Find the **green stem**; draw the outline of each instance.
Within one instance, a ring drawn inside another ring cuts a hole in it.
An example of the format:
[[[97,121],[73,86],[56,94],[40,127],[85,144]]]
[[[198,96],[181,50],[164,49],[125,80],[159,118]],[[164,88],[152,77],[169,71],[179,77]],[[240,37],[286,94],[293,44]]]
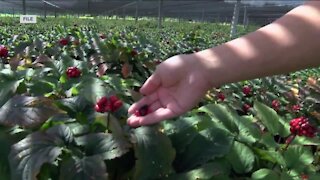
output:
[[[110,112],[108,112],[107,119],[107,128],[106,126],[107,130],[109,130],[109,126],[110,118]]]
[[[291,143],[292,143],[296,136],[296,134],[290,134],[290,136],[286,139],[288,139],[290,140],[286,142],[286,146],[281,150],[281,153],[285,152],[288,148]],[[276,163],[275,162],[272,168],[273,170],[276,166]]]
[[[287,138],[290,138],[289,142],[287,142],[285,147],[283,148],[282,152],[286,151],[290,144],[292,143],[296,136],[296,134],[292,134]],[[293,137],[292,138],[292,136],[293,136]]]

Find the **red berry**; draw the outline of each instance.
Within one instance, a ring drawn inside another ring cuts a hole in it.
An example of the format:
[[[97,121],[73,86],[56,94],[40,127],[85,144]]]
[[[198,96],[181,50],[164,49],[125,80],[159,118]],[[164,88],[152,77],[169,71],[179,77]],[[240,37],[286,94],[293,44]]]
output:
[[[121,107],[122,107],[123,104],[122,101],[118,100],[117,101],[113,103],[113,107],[112,111],[115,112],[116,111]]]
[[[103,111],[99,105],[97,103],[95,106],[95,111],[98,112],[103,112]]]
[[[123,104],[121,100],[119,100],[119,98],[113,95],[114,96],[108,97],[110,98],[104,97],[100,98],[95,105],[99,107],[99,109],[98,110],[100,110],[100,108],[102,113],[103,112],[114,112],[118,110]],[[101,112],[97,111],[97,109],[96,107],[96,112]]]
[[[299,112],[301,108],[299,105],[293,105],[291,109],[293,110],[291,111],[298,112]]]
[[[221,92],[220,91],[217,95],[217,98],[222,101],[224,101],[225,97],[225,95]]]
[[[110,103],[114,103],[120,99],[116,96],[114,95],[113,95],[109,97],[109,100],[112,102]]]
[[[106,105],[108,100],[107,97],[103,97],[99,99],[97,103],[99,106],[105,106]]]
[[[148,105],[145,105],[143,106],[133,114],[137,115],[135,116],[144,116],[152,112],[151,111],[151,110]]]
[[[131,52],[131,56],[133,56],[133,57],[138,55],[138,54],[137,50],[133,49]]]
[[[249,104],[244,104],[242,108],[242,109],[246,114],[248,112],[251,107]]]
[[[280,102],[277,100],[273,100],[271,104],[273,109],[276,111],[278,111],[280,107]]]
[[[250,95],[251,91],[251,88],[248,86],[244,86],[242,90],[242,91],[246,96]]]
[[[8,50],[5,46],[1,45],[0,48],[0,57],[5,58],[8,56]]]
[[[64,46],[68,45],[69,41],[67,38],[63,38],[59,40],[60,45],[63,46]]]
[[[309,176],[305,174],[302,174],[301,176],[301,180],[308,180],[309,178]]]
[[[81,75],[81,71],[76,67],[69,67],[66,71],[67,76],[70,78],[76,78],[80,76]]]

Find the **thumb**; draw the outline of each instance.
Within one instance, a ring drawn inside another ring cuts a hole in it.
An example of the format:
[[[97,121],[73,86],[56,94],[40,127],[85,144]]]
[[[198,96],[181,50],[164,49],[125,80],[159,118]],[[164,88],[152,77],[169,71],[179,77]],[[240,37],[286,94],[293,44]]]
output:
[[[159,88],[161,84],[161,79],[159,75],[158,75],[156,71],[155,73],[150,76],[146,81],[142,87],[141,86],[140,93],[142,93],[143,95],[147,95],[151,94]]]

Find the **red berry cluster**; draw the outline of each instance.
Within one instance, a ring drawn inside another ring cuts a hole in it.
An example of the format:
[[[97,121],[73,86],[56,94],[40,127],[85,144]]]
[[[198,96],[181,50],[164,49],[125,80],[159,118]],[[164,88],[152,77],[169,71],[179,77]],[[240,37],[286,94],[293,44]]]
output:
[[[217,97],[220,101],[224,101],[225,99],[225,95],[221,92],[220,91],[217,95]]]
[[[251,94],[251,87],[248,86],[244,86],[242,90],[243,93],[247,96]]]
[[[138,51],[134,49],[131,51],[131,56],[134,57],[138,55]]]
[[[291,109],[293,110],[291,111],[298,112],[299,112],[301,108],[299,105],[293,105]]]
[[[252,108],[249,104],[245,104],[242,106],[242,110],[246,113],[248,113],[250,109],[251,108]]]
[[[59,40],[59,44],[62,46],[64,46],[68,45],[69,41],[67,38],[63,38]]]
[[[80,68],[79,70],[77,67],[69,67],[66,71],[67,76],[70,78],[76,78],[80,76],[81,74]]]
[[[0,48],[0,57],[5,58],[8,56],[8,50],[5,46],[1,45]]]
[[[148,105],[145,105],[143,106],[133,114],[136,116],[144,116],[152,112],[152,111],[149,107]]]
[[[309,137],[311,138],[315,136],[316,132],[317,131],[315,127],[310,124],[308,118],[302,117],[298,117],[300,118],[296,118],[290,121],[290,131],[291,133],[296,135]]]
[[[107,112],[114,112],[118,110],[123,104],[122,102],[117,96],[113,95],[108,98],[106,97],[105,96],[99,99],[95,106],[95,111],[98,112],[102,113]]]
[[[276,111],[279,111],[280,107],[280,103],[279,100],[273,100],[271,104],[273,109]]]

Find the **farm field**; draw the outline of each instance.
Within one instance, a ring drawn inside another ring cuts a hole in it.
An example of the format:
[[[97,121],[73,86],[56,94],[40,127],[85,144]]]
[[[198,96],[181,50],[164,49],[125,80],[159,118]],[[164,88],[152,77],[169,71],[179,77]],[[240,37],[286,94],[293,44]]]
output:
[[[126,124],[128,107],[142,96],[137,92],[142,84],[152,73],[158,64],[169,57],[183,53],[193,53],[229,41],[230,25],[214,23],[164,22],[162,30],[157,29],[156,21],[109,20],[99,19],[91,20],[72,18],[42,19],[35,25],[20,25],[17,18],[1,17],[0,22],[0,160],[0,179],[43,180],[51,179],[68,180],[75,179],[110,180],[134,179],[139,180],[162,179],[190,180],[199,179],[311,179],[320,179],[320,142],[318,132],[320,121],[320,69],[316,68],[275,76],[228,84],[210,90],[197,107],[182,116],[151,126],[132,128]],[[252,31],[257,27],[251,26],[246,29],[239,25],[239,36]]]

